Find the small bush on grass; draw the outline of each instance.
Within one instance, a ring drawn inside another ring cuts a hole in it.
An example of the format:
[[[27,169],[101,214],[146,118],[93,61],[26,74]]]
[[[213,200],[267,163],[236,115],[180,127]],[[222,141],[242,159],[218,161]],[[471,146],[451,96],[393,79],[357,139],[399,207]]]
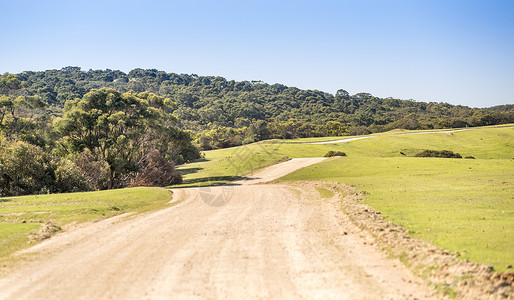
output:
[[[430,157],[449,158],[462,158],[462,156],[458,153],[454,153],[453,151],[445,150],[440,151],[436,150],[425,150],[416,154],[415,153],[415,157]]]
[[[346,156],[346,153],[339,151],[330,151],[328,152],[323,156],[326,157],[343,156]]]
[[[135,176],[130,183],[130,186],[165,186],[182,183],[182,177],[180,173],[176,171],[174,163],[164,158],[159,151],[154,149],[149,152],[145,155],[140,163],[141,169]]]

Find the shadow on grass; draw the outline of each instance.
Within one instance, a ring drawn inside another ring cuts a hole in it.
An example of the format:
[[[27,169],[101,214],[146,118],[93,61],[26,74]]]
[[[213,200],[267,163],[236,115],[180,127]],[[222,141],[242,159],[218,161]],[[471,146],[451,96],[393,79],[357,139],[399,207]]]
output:
[[[213,177],[208,177],[185,180],[182,184],[178,185],[169,186],[169,188],[178,188],[199,187],[212,186],[229,185],[233,183],[229,182],[246,178],[241,176],[215,176]]]
[[[204,168],[195,167],[197,168],[193,167],[191,168],[187,168],[179,169],[178,171],[184,175],[195,173],[199,172],[198,171],[203,169]]]
[[[192,160],[191,163],[202,162],[210,161],[208,159],[204,158],[200,158],[198,159]]]
[[[9,198],[0,198],[0,203],[5,202],[9,202],[14,200],[10,198]]]

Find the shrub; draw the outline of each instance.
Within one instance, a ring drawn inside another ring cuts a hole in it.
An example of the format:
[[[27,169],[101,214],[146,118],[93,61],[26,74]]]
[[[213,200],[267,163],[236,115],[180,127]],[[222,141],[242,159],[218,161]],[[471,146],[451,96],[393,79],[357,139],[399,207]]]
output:
[[[366,126],[354,126],[349,129],[349,135],[353,136],[356,135],[366,135],[371,133]]]
[[[449,158],[462,158],[462,156],[458,153],[454,153],[453,151],[445,150],[440,151],[436,150],[425,150],[416,154],[415,153],[415,157],[430,157]]]
[[[466,156],[465,159],[475,159],[475,157],[471,156]]]
[[[46,186],[45,182],[48,179],[47,172],[49,162],[48,155],[40,148],[24,142],[16,142],[9,145],[4,144],[0,152],[0,171],[1,175],[0,180],[0,192],[2,196],[14,196],[19,195],[40,193]]]
[[[94,189],[94,187],[89,185],[87,181],[83,175],[80,168],[76,164],[71,161],[66,159],[62,159],[58,164],[55,173],[55,177],[54,192],[73,192],[88,191]]]
[[[77,166],[90,189],[96,190],[100,189],[104,189],[108,188],[108,184],[110,179],[110,166],[105,160],[97,159],[93,156],[90,150],[86,148],[85,150],[76,156],[73,163]]]
[[[88,186],[85,182],[77,167],[71,161],[65,160],[61,160],[55,157],[40,147],[19,141],[10,144],[4,143],[0,143],[0,196],[14,196],[32,194],[37,194],[55,192],[71,192],[89,190]]]
[[[176,172],[174,163],[164,158],[159,151],[154,149],[148,152],[143,158],[140,163],[140,170],[130,182],[130,186],[165,186],[182,183],[182,176],[177,170]]]
[[[328,152],[323,156],[326,157],[343,156],[346,156],[346,153],[339,151],[330,151]]]

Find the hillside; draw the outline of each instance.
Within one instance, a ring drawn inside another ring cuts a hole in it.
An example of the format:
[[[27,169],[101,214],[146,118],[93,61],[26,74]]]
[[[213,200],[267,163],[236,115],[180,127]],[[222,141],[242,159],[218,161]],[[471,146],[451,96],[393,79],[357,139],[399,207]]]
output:
[[[83,71],[78,67],[67,67],[60,70],[51,70],[40,72],[27,71],[16,75],[30,95],[40,95],[45,102],[58,108],[62,108],[66,100],[81,98],[92,89],[107,87],[123,92],[129,91],[142,92],[146,91],[170,98],[175,101],[177,106],[173,114],[177,117],[180,128],[197,131],[210,130],[216,127],[242,128],[253,126],[257,120],[266,120],[269,133],[259,130],[249,133],[245,131],[240,139],[250,142],[271,137],[276,138],[283,138],[353,134],[362,134],[385,131],[396,128],[409,129],[425,129],[491,125],[514,122],[514,113],[511,106],[507,105],[501,108],[481,109],[443,103],[429,103],[391,98],[380,98],[367,93],[359,93],[352,95],[340,88],[335,95],[317,90],[304,90],[279,84],[269,84],[258,81],[230,81],[218,76],[203,76],[169,73],[153,69],[147,70],[135,69],[127,73],[107,69]]]
[[[498,124],[514,122],[514,110],[507,105],[488,110],[440,103],[427,103],[389,98],[377,98],[366,92],[352,95],[341,89],[335,95],[315,90],[304,90],[279,84],[270,85],[259,81],[229,81],[220,77],[177,74],[154,70],[135,69],[126,74],[120,71],[104,70],[83,71],[78,67],[68,67],[58,70],[0,75],[0,161],[5,161],[1,166],[0,195],[8,196],[39,193],[78,191],[144,185],[166,185],[181,182],[180,174],[174,172],[174,165],[200,158],[200,150],[227,148],[272,139],[286,139],[368,134],[396,129],[430,129]]]

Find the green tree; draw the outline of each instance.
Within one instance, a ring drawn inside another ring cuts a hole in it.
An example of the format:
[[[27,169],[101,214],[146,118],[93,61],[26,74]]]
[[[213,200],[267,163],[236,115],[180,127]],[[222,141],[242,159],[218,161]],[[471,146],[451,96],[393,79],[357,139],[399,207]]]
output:
[[[147,152],[154,148],[157,141],[162,141],[162,135],[175,119],[172,115],[174,104],[170,99],[146,92],[137,94],[133,92],[122,93],[112,89],[103,88],[89,92],[82,99],[70,100],[66,102],[62,119],[58,120],[55,126],[56,130],[61,137],[59,144],[64,154],[77,154],[87,148],[98,161],[105,161],[109,164],[111,173],[107,188],[124,186],[137,171],[139,167],[138,163]]]

